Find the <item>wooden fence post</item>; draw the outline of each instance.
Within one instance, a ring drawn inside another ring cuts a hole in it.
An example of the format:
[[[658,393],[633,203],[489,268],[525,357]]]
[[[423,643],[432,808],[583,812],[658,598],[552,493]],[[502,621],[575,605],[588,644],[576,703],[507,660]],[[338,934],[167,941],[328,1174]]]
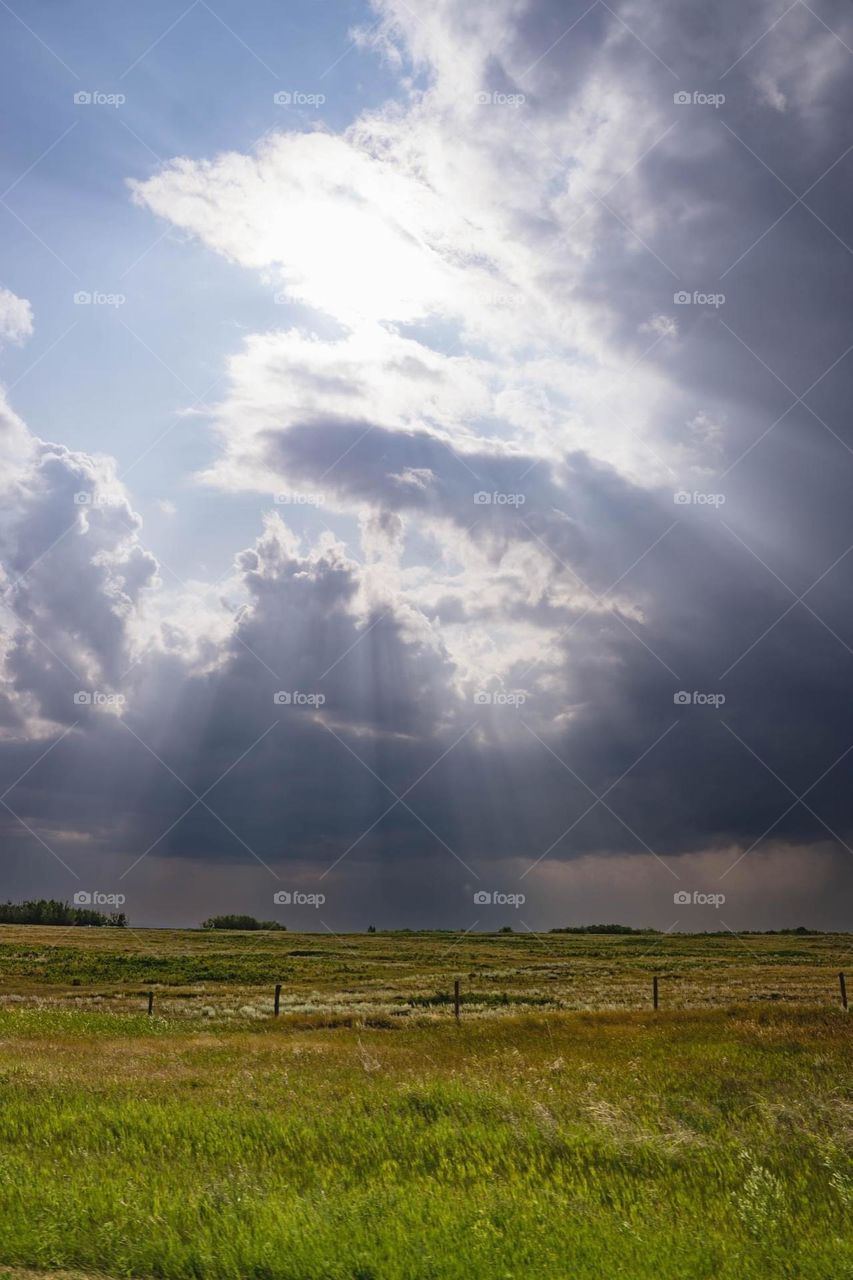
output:
[[[840,988],[842,1008],[846,1011],[848,1010],[848,1000],[846,986],[845,976],[844,972],[839,972],[838,976]]]
[[[275,985],[274,1010],[274,1016],[277,1017],[280,1015],[280,998],[282,986],[280,983]]]
[[[153,991],[149,991],[148,996],[148,1016],[153,1016],[154,996]]]
[[[656,1011],[659,1006],[659,981],[656,975],[653,978],[653,1006]]]
[[[454,982],[454,1009],[455,1017],[458,1021],[460,1017],[460,982],[458,978]]]

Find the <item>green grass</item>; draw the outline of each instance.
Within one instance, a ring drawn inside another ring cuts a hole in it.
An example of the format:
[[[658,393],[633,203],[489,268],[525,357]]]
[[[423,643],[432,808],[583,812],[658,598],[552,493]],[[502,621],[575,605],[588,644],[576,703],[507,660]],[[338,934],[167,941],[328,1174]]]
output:
[[[383,1016],[404,1017],[409,1008],[427,1008],[452,991],[453,978],[460,977],[466,1004],[487,1009],[500,1004],[561,1009],[643,1008],[649,1003],[652,974],[660,976],[662,999],[667,1008],[708,1007],[751,1000],[813,1005],[837,1000],[837,970],[849,962],[850,936],[735,935],[537,935],[527,932],[504,935],[406,934],[349,935],[98,929],[0,926],[0,1000],[44,1001],[76,1008],[96,1002],[137,1009],[149,988],[156,988],[158,1010],[190,1017],[233,1015],[249,1004],[266,1013],[275,983],[284,983],[284,1007],[292,1013],[351,1012],[360,1017],[368,1008]]]
[[[397,1017],[404,985],[439,992],[448,940],[413,939],[394,976],[393,942],[356,939],[344,989],[336,990],[327,972],[310,1002],[301,985],[282,1019],[259,1018],[257,1004],[228,1017],[226,1004],[246,997],[223,981],[209,1020],[188,1018],[184,1007],[208,995],[177,999],[152,1020],[136,1010],[129,991],[95,1007],[91,990],[31,985],[25,1000],[0,1007],[0,1260],[6,1267],[173,1280],[567,1280],[705,1280],[851,1280],[853,1276],[853,1113],[850,1064],[851,1022],[833,1003],[747,1001],[714,1009],[578,1012],[493,1000],[465,1005],[458,1026],[445,1003],[413,1004]],[[544,984],[541,966],[565,963],[565,954],[534,951],[527,939],[455,941],[475,959],[465,985],[533,997]],[[700,940],[683,940],[658,961],[660,973],[724,963],[733,988],[750,990],[747,960],[721,959]],[[630,954],[575,952],[589,984],[630,980]],[[800,959],[770,957],[779,985],[792,965],[822,976],[826,942],[795,940]],[[177,984],[187,984],[180,937],[172,939]],[[332,969],[342,940],[329,939],[327,964]],[[503,984],[485,984],[503,955]],[[758,966],[753,988],[764,991],[767,972]],[[321,940],[300,938],[296,950],[312,950]],[[98,948],[87,933],[77,952]],[[416,947],[427,957],[411,971]]]

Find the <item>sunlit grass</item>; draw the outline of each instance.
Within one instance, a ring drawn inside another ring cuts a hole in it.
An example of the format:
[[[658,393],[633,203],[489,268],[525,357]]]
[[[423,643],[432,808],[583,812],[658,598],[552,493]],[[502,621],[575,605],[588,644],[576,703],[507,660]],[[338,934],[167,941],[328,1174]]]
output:
[[[154,1018],[146,1017],[139,977],[102,985],[90,972],[79,988],[6,975],[5,994],[23,996],[0,1007],[0,1261],[13,1268],[178,1280],[473,1280],[488,1278],[675,1280],[850,1280],[853,1275],[853,1107],[850,1064],[851,1024],[833,994],[838,958],[825,940],[773,940],[760,964],[715,940],[676,939],[664,954],[637,956],[615,940],[582,942],[572,953],[518,938],[466,940],[448,957],[448,940],[412,938],[397,957],[390,939],[352,939],[346,974],[337,971],[341,940],[289,939],[291,949],[319,954],[292,959],[283,1015],[273,1019],[271,985],[250,980],[275,969],[273,949],[240,961],[239,940],[198,944],[195,935],[144,934],[147,943],[161,939],[176,983],[158,986]],[[648,975],[657,971],[671,1006],[677,974],[690,984],[691,1003],[706,1004],[709,972],[719,992],[739,991],[742,999],[711,1008],[649,1010]],[[560,1009],[575,983],[599,997],[615,986],[635,991],[644,1008],[592,1012]],[[187,953],[207,963],[222,953],[243,964],[242,981],[191,983]],[[121,956],[90,934],[64,943],[76,953],[77,976]],[[458,1025],[446,1000],[455,966],[468,1000]],[[755,998],[788,984],[796,995],[783,1001]],[[30,938],[33,952],[43,957],[51,942]]]
[[[282,1010],[307,1017],[323,1013],[361,1019],[371,1014],[403,1020],[444,1013],[456,977],[460,978],[467,1016],[488,1016],[521,1007],[564,1009],[640,1009],[650,1005],[652,974],[659,975],[662,1005],[667,1008],[711,1008],[746,1001],[808,1005],[837,1003],[837,972],[850,952],[846,935],[701,936],[655,935],[460,935],[446,934],[351,935],[134,930],[74,929],[4,926],[0,928],[0,1005],[43,1002],[74,1008],[117,1008],[130,1012],[146,1007],[148,989],[155,989],[158,1012],[202,1021],[266,1017],[271,1010],[275,983],[283,983]]]

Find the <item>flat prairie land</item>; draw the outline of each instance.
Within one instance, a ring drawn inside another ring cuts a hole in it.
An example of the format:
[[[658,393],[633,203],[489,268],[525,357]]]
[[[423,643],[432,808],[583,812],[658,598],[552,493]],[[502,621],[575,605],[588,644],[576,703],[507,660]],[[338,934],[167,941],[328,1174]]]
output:
[[[853,1083],[850,1017],[839,1008],[837,973],[851,957],[848,936],[477,935],[419,934],[334,935],[3,927],[0,936],[0,1280],[40,1274],[204,1280],[488,1280],[496,1278],[670,1280],[851,1280],[853,1273]],[[453,979],[461,981],[461,1018],[453,1017]],[[282,983],[281,1017],[272,1017],[274,983]],[[659,978],[661,1008],[650,1008],[653,975]],[[155,992],[154,1016],[146,1016],[148,990]]]
[[[276,983],[282,983],[281,1011],[302,1017],[318,1014],[411,1020],[432,1009],[445,1017],[456,977],[460,980],[463,1005],[467,1016],[487,1016],[515,1009],[593,1010],[642,1009],[650,1005],[653,976],[658,976],[663,1009],[709,1009],[733,1003],[776,1003],[790,1007],[833,1006],[838,1002],[838,970],[853,967],[853,938],[849,935],[778,935],[550,934],[394,933],[354,934],[42,927],[2,925],[0,929],[0,1004],[45,1004],[55,1007],[138,1011],[153,988],[158,1011],[166,1016],[214,1020],[269,1015]]]

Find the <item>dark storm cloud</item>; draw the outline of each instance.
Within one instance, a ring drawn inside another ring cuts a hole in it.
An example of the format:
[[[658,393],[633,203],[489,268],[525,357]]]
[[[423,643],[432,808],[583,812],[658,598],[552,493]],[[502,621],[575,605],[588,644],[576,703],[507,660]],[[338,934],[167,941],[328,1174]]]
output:
[[[500,549],[512,538],[546,546],[553,552],[552,573],[557,582],[575,573],[601,594],[626,572],[622,588],[642,610],[641,621],[579,606],[562,612],[566,638],[566,704],[577,709],[565,742],[566,759],[598,789],[612,782],[675,717],[681,731],[656,753],[652,771],[660,786],[650,792],[648,772],[640,769],[624,786],[632,825],[657,834],[666,850],[700,846],[705,840],[755,838],[778,816],[785,789],[721,725],[722,718],[799,793],[849,746],[853,724],[838,691],[850,682],[852,657],[846,607],[851,569],[840,563],[814,617],[740,543],[715,512],[676,505],[671,492],[657,495],[635,488],[611,472],[576,456],[561,470],[562,485],[538,472],[524,481],[525,503],[521,508],[493,508],[470,536],[494,540]],[[307,481],[325,472],[331,457],[350,451],[339,479],[348,496],[403,510],[422,510],[466,528],[472,523],[471,486],[486,475],[489,484],[506,491],[525,468],[525,461],[466,456],[476,482],[447,447],[427,439],[349,424],[292,429],[276,440],[285,473]],[[546,723],[558,710],[547,692],[537,695],[535,669],[519,672],[520,686],[528,690],[525,712]],[[680,689],[724,695],[726,712],[677,707],[672,698]],[[843,800],[849,775],[842,767],[822,788],[835,818],[846,829]],[[786,829],[799,836],[818,833],[805,809],[789,816]],[[554,783],[525,779],[524,794],[537,796],[533,808],[539,811]],[[592,834],[593,820],[582,840],[619,847],[626,833]],[[401,486],[397,477],[414,468],[431,473],[429,484]],[[520,761],[530,753],[516,743]]]

